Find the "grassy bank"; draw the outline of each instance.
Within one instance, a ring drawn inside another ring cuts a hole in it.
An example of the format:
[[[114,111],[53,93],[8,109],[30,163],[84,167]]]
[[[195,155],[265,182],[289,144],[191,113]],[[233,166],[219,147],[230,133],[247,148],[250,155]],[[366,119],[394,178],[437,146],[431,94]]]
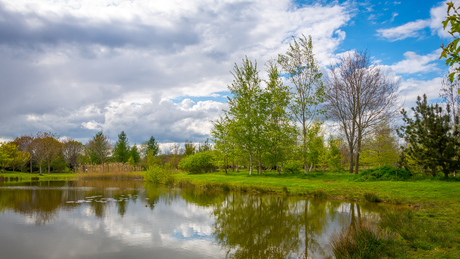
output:
[[[396,233],[396,242],[400,249],[405,252],[401,256],[410,257],[460,258],[460,224],[458,218],[460,214],[460,182],[433,180],[428,179],[415,181],[389,181],[355,182],[355,175],[328,173],[313,173],[309,175],[280,175],[268,172],[261,175],[256,174],[248,175],[247,171],[227,173],[220,172],[203,174],[174,173],[176,184],[180,186],[187,185],[201,186],[205,188],[216,188],[226,190],[232,190],[262,192],[270,192],[294,195],[300,195],[357,201],[365,201],[365,196],[374,195],[384,202],[401,205],[402,208],[410,208],[410,212],[397,212],[386,216],[383,227]]]
[[[75,173],[49,173],[51,174],[43,173],[45,174],[41,175],[38,173],[29,173],[17,172],[5,171],[4,173],[0,173],[0,182],[13,181],[29,181],[33,180],[40,181],[61,180],[75,180],[77,176]]]

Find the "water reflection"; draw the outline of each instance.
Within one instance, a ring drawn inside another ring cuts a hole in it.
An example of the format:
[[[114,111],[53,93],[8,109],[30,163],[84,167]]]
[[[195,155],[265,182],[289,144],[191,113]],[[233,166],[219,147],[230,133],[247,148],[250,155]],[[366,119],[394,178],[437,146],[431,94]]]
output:
[[[47,252],[39,253],[66,239],[63,250],[57,257],[69,256],[69,251],[74,251],[74,257],[81,257],[82,253],[100,258],[122,258],[133,255],[138,257],[144,254],[151,257],[186,258],[320,258],[329,256],[329,240],[331,235],[352,222],[365,218],[376,220],[382,207],[335,201],[305,199],[294,197],[234,193],[224,194],[220,192],[197,189],[172,189],[159,186],[144,184],[140,181],[121,181],[94,180],[90,181],[56,182],[3,185],[0,189],[0,221],[0,233],[14,231],[17,238],[24,236],[33,240],[29,254],[23,255],[36,258],[47,258]],[[41,227],[31,232],[31,228],[26,228],[24,232],[18,231],[17,221],[21,219],[21,215],[26,216],[26,222],[33,222]],[[8,236],[0,236],[0,249],[7,249],[10,240]],[[52,233],[44,238],[41,232]],[[59,225],[60,231],[56,230]]]

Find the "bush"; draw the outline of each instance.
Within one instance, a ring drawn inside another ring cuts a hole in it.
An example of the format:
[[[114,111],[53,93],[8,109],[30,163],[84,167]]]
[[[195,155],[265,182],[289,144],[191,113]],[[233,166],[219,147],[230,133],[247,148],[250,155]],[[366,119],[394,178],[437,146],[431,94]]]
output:
[[[181,160],[178,166],[180,169],[193,173],[211,172],[215,170],[214,159],[212,152],[206,151],[208,152],[201,152],[191,155],[187,156]]]
[[[289,160],[284,164],[285,171],[286,173],[297,174],[301,173],[303,168],[303,165],[301,161]]]
[[[377,194],[373,193],[366,192],[365,194],[364,192],[364,197],[366,201],[371,202],[377,203],[382,201],[378,196]]]
[[[365,181],[369,181],[390,180],[406,180],[410,179],[412,175],[411,174],[410,172],[404,169],[395,167],[390,165],[386,165],[379,168],[376,168],[368,169],[364,171],[359,174],[359,178],[364,180]]]
[[[174,179],[172,167],[168,163],[163,167],[159,165],[153,165],[148,168],[144,175],[144,180],[148,181],[149,182],[157,183],[169,185],[174,184]]]

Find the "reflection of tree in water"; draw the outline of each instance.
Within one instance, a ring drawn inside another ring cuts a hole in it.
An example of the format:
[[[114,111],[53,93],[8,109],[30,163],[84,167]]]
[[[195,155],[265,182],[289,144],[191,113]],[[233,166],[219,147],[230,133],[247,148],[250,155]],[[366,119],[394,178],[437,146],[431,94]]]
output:
[[[216,206],[213,212],[215,219],[213,235],[215,236],[217,243],[227,250],[227,257],[232,258],[285,258],[293,252],[297,251],[300,243],[299,234],[300,227],[296,216],[293,212],[296,204],[290,203],[286,197],[261,196],[243,195],[234,192],[226,201]]]

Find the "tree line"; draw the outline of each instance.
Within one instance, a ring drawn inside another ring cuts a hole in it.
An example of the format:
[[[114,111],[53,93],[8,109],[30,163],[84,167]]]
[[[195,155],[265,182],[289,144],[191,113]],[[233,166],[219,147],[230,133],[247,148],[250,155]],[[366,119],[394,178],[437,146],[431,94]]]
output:
[[[141,165],[141,160],[145,160],[149,157],[156,157],[160,152],[159,144],[153,136],[142,144],[139,149],[136,144],[130,146],[126,133],[123,131],[119,134],[117,142],[112,146],[108,137],[101,132],[99,132],[85,144],[72,139],[64,138],[61,139],[56,133],[44,132],[39,132],[34,135],[26,135],[15,138],[13,141],[0,143],[0,165],[3,171],[7,168],[13,171],[19,169],[26,172],[27,168],[31,174],[36,168],[42,175],[44,167],[49,174],[52,170],[67,172],[75,170],[78,166],[92,164],[99,164],[103,165],[110,162],[115,162],[126,163],[132,165]]]

